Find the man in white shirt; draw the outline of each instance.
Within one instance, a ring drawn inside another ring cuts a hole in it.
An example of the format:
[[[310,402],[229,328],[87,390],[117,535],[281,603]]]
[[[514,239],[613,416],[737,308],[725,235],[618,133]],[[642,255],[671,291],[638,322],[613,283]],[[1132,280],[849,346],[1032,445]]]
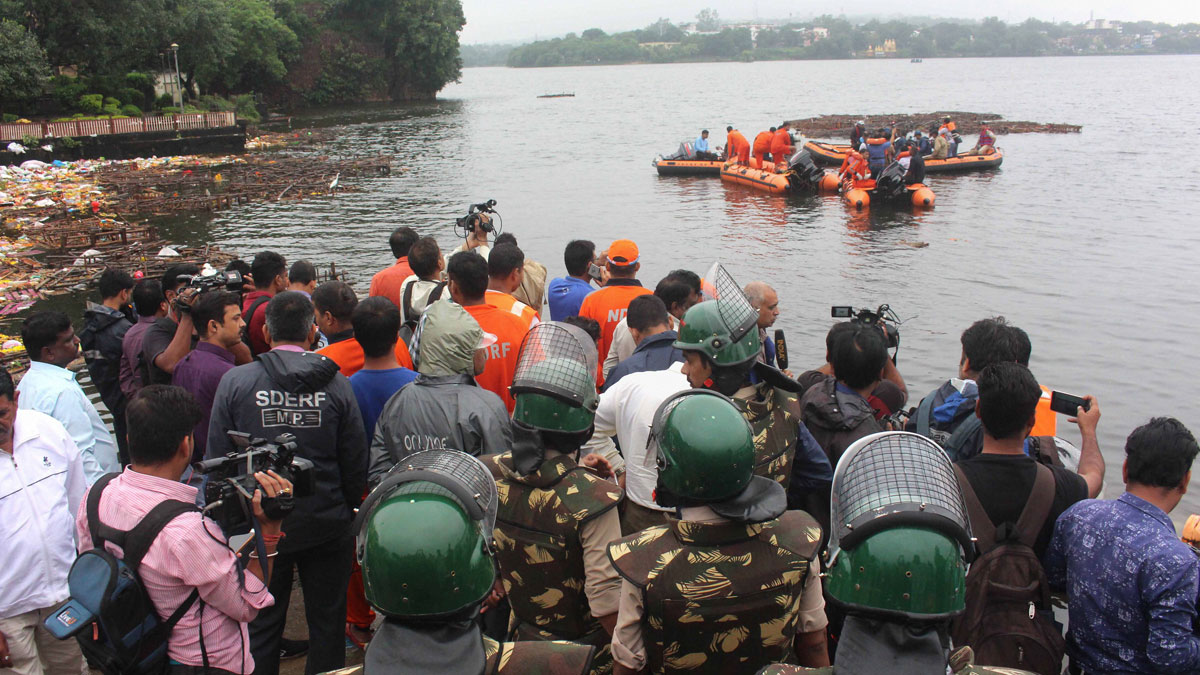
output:
[[[89,485],[108,472],[120,470],[116,446],[113,437],[70,370],[65,367],[79,355],[79,340],[74,334],[69,318],[61,312],[47,311],[33,314],[25,320],[21,330],[22,341],[31,360],[30,369],[21,380],[16,390],[21,393],[19,407],[44,413],[59,421],[67,430],[82,455],[83,469]]]
[[[60,422],[40,412],[18,408],[18,397],[9,374],[0,368],[0,539],[4,552],[0,573],[0,672],[26,675],[86,673],[82,653],[74,640],[59,641],[46,631],[42,623],[51,609],[68,596],[67,574],[75,558],[73,520],[87,487],[80,450]]]
[[[676,392],[690,388],[686,377],[681,373],[682,363],[676,363],[666,370],[635,373],[625,376],[601,395],[594,422],[594,437],[616,436],[625,462],[624,488],[627,494],[620,515],[623,535],[628,535],[654,525],[663,523],[669,511],[658,506],[652,496],[657,483],[657,468],[654,460],[646,458],[647,440],[656,410],[663,401]]]

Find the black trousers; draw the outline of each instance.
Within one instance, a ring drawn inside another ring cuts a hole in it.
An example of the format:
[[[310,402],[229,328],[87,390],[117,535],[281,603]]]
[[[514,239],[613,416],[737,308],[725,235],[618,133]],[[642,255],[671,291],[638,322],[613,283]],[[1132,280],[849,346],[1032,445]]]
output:
[[[261,611],[249,626],[251,651],[255,661],[255,675],[274,675],[278,673],[280,640],[285,626],[295,571],[299,573],[309,636],[309,649],[305,673],[311,675],[344,668],[345,662],[346,593],[352,565],[354,539],[346,536],[295,553],[279,553],[275,559],[269,587],[275,601],[274,605]]]

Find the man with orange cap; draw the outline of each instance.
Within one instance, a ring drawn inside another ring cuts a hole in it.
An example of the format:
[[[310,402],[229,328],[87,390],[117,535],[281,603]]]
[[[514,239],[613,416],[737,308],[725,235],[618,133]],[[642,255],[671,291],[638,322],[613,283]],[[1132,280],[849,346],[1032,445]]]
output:
[[[745,136],[731,126],[727,126],[726,157],[727,160],[732,160],[736,158],[737,162],[744,165],[748,165],[751,147]]]
[[[752,147],[756,168],[762,168],[763,162],[770,160],[770,150],[771,142],[776,131],[776,127],[771,127],[769,131],[760,132],[756,136]]]
[[[777,171],[781,172],[787,169],[787,161],[793,151],[791,134],[790,133],[790,123],[785,120],[775,133],[772,139],[770,147],[770,151],[775,163]]]
[[[640,267],[638,247],[632,240],[622,239],[613,242],[605,253],[607,270],[610,277],[603,287],[585,297],[578,315],[598,321],[601,328],[601,338],[598,346],[599,362],[603,363],[608,353],[616,326],[625,317],[630,301],[637,296],[652,293],[650,289],[644,288],[635,277]],[[602,373],[598,373],[598,386],[603,383]]]

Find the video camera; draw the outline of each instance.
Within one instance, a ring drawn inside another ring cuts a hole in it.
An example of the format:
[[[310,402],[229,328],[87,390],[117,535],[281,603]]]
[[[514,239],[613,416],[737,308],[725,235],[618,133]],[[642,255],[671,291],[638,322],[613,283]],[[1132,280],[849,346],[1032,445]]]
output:
[[[481,214],[492,214],[499,216],[494,208],[497,203],[493,198],[481,203],[469,205],[467,215],[456,219],[455,229],[458,236],[465,239],[478,228],[487,233],[499,233],[500,229],[492,218],[483,218]],[[502,218],[499,223],[502,227]]]
[[[294,455],[297,449],[296,437],[288,433],[278,436],[273,443],[261,438],[252,438],[248,433],[228,431],[228,435],[241,452],[230,452],[223,457],[201,461],[196,466],[196,470],[208,477],[205,487],[206,513],[220,524],[227,535],[238,534],[249,531],[251,524],[253,492],[258,486],[254,473],[272,470],[293,484],[293,494],[261,499],[264,513],[273,520],[281,520],[293,510],[295,498],[310,496],[313,491],[313,465],[311,461]]]
[[[213,290],[224,290],[234,293],[239,293],[243,290],[244,279],[242,274],[236,270],[227,270],[208,274],[182,275],[176,277],[183,285],[174,302],[176,310],[182,313],[187,313],[191,311],[191,305],[187,302],[182,301],[183,296],[194,297],[205,292]],[[195,292],[187,294],[182,293],[188,289],[195,289]]]
[[[886,303],[874,310],[866,309],[858,309],[848,306],[831,306],[831,317],[849,319],[853,322],[868,325],[878,326],[884,329],[887,337],[889,349],[898,348],[899,344],[899,335],[898,324],[902,322]]]

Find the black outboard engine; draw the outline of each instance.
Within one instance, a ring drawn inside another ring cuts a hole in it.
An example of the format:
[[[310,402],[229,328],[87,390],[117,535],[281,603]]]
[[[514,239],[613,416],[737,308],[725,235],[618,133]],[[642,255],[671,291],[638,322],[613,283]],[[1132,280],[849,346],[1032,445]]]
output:
[[[676,161],[681,160],[688,160],[695,159],[695,150],[691,141],[683,141],[676,152],[669,156],[663,157],[664,160],[672,160]]]
[[[884,169],[876,179],[875,195],[889,200],[899,199],[907,195],[907,188],[904,181],[905,169],[897,162],[892,162]]]
[[[815,164],[809,151],[805,149],[794,154],[789,160],[788,167],[791,172],[789,183],[795,189],[814,190],[818,189],[825,172]]]

